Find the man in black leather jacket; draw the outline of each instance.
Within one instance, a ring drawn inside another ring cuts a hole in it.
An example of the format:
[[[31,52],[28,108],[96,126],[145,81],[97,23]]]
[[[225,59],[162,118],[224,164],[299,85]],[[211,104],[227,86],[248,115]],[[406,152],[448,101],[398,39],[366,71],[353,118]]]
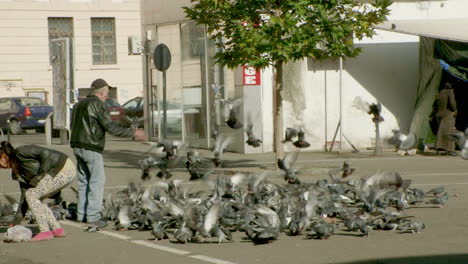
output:
[[[106,226],[106,222],[101,219],[100,212],[102,208],[105,179],[104,164],[102,155],[105,145],[105,135],[106,131],[116,136],[123,137],[132,137],[137,140],[147,140],[146,135],[142,129],[135,129],[123,127],[118,123],[112,121],[108,110],[104,102],[108,96],[109,86],[105,80],[101,79],[96,79],[91,85],[91,91],[87,98],[79,102],[74,106],[72,118],[70,143],[77,160],[78,198],[78,209],[77,213],[78,221],[85,221],[95,226],[102,228]]]

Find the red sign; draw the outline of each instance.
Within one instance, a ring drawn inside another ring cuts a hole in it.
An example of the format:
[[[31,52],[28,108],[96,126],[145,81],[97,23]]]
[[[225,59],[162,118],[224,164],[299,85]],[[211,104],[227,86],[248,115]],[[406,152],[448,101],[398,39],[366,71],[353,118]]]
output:
[[[254,67],[243,66],[243,75],[242,73],[243,81],[243,85],[259,85],[261,84],[261,80],[260,69],[257,69]]]

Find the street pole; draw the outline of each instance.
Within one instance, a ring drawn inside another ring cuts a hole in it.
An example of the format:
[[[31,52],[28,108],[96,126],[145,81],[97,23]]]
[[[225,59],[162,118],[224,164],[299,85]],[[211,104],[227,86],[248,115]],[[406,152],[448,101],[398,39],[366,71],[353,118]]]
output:
[[[163,72],[163,126],[162,130],[163,134],[161,138],[166,139],[167,133],[167,106],[166,87],[166,70],[161,71]]]

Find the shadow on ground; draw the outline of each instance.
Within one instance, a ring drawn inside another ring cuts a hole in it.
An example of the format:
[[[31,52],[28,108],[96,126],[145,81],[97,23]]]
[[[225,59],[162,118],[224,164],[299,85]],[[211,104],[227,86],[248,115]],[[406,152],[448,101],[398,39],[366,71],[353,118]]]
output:
[[[142,152],[129,150],[105,150],[103,153],[104,160],[106,163],[105,167],[116,168],[140,168],[139,161],[149,156],[148,154]],[[237,160],[223,160],[223,168],[259,168],[263,166],[259,164],[253,159],[239,159]],[[170,165],[174,168],[185,169],[186,158],[184,154],[174,161],[177,163]],[[211,157],[202,157],[203,163],[203,167],[215,167],[212,164]],[[124,163],[117,165],[111,165],[107,163],[112,162]]]
[[[422,256],[406,257],[392,258],[382,259],[368,260],[364,260],[349,262],[342,262],[338,264],[463,264],[468,263],[468,254],[454,254],[452,255],[434,255]]]

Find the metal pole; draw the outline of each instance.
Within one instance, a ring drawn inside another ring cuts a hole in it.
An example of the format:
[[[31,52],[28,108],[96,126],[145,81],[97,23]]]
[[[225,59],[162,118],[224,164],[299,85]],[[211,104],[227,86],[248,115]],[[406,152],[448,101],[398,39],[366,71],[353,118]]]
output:
[[[7,120],[8,127],[7,128],[7,141],[10,142],[11,142],[10,134],[11,136],[10,127],[10,120]]]
[[[339,60],[339,104],[340,112],[339,116],[340,122],[339,120],[340,126],[340,140],[339,151],[342,152],[343,138],[343,115],[342,96],[342,74],[343,64],[342,57],[340,57]]]
[[[166,139],[167,133],[167,107],[166,86],[166,70],[163,70],[163,119],[162,138],[165,139]]]
[[[51,114],[50,112],[46,118],[45,125],[45,137],[46,145],[51,145],[52,143],[52,122],[51,117],[53,113],[52,111]]]

